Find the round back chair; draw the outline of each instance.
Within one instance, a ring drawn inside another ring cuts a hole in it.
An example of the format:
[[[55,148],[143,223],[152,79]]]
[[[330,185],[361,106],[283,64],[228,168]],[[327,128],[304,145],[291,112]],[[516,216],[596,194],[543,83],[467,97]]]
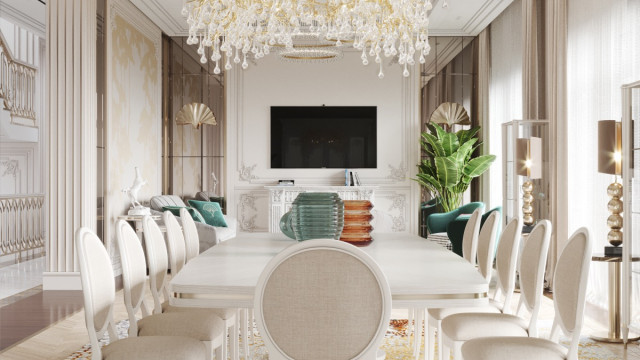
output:
[[[136,314],[141,310],[143,317],[149,315],[148,311],[143,301],[145,293],[144,289],[146,280],[146,262],[144,252],[140,240],[135,232],[127,222],[123,220],[119,220],[116,225],[116,236],[122,267],[123,289],[125,306],[130,320],[129,333],[130,338],[138,335],[138,331]]]
[[[491,279],[493,266],[493,262],[495,255],[495,243],[499,221],[500,211],[493,211],[487,218],[480,231],[478,238],[477,258],[479,270],[482,275],[488,283]]]
[[[477,247],[480,228],[481,221],[482,209],[478,208],[479,209],[474,210],[469,219],[465,227],[462,244],[463,256],[466,260],[475,265],[476,263]]]
[[[115,300],[115,280],[111,260],[102,242],[89,228],[84,227],[77,229],[75,237],[79,268],[83,292],[85,318],[94,358],[101,359],[101,347],[98,340],[107,329],[111,339],[118,339],[113,318],[113,304]]]
[[[163,215],[163,220],[166,227],[167,235],[167,244],[171,273],[173,277],[179,272],[185,264],[186,256],[186,250],[184,236],[179,223],[174,215],[169,211],[165,211]]]
[[[537,336],[537,318],[540,307],[543,290],[544,280],[544,274],[547,258],[552,227],[551,223],[547,220],[540,220],[531,232],[526,240],[522,251],[519,271],[521,294],[520,301],[518,307],[518,312],[524,305],[531,314],[529,326],[529,336]]]
[[[269,352],[270,359],[282,359],[335,360],[361,358],[375,358],[388,326],[391,308],[391,294],[386,278],[377,264],[371,257],[353,245],[331,239],[307,240],[290,246],[272,259],[265,268],[258,281],[254,298],[257,325]]]
[[[195,222],[192,217],[186,209],[187,208],[180,208],[180,217],[182,224],[184,233],[186,258],[185,262],[187,262],[199,254],[199,237]]]
[[[145,247],[148,259],[149,279],[151,291],[154,301],[154,308],[153,312],[156,314],[162,313],[162,296],[168,299],[169,295],[166,283],[168,276],[168,256],[166,247],[164,237],[157,223],[149,216],[143,217],[143,228],[145,239]]]
[[[502,232],[498,246],[496,256],[496,268],[497,278],[496,291],[494,294],[494,301],[496,298],[499,291],[505,298],[501,309],[503,313],[511,313],[510,305],[515,286],[515,281],[516,267],[520,244],[520,235],[522,226],[519,218],[514,217],[507,225]]]

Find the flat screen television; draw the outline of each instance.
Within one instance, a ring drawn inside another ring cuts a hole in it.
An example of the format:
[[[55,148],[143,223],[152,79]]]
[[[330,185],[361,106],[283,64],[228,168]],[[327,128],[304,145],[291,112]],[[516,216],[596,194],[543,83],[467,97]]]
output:
[[[271,111],[271,168],[377,168],[377,106],[321,106],[317,107],[309,106],[272,106]]]

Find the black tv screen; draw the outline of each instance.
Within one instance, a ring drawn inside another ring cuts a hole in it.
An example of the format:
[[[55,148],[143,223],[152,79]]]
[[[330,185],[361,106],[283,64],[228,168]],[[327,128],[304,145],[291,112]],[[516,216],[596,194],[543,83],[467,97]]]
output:
[[[373,106],[349,107],[322,106],[318,107],[291,107],[273,106],[271,110],[271,168],[376,168],[377,164],[377,108]]]

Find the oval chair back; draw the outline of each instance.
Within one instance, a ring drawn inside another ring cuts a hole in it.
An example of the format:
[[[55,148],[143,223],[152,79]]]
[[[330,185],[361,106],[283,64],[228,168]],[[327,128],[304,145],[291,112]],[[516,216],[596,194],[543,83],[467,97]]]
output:
[[[537,318],[540,307],[544,281],[544,272],[546,264],[552,227],[551,223],[547,220],[540,220],[531,232],[526,240],[522,251],[519,271],[520,279],[521,296],[518,311],[524,306],[529,310],[531,314],[529,326],[529,336],[537,337]]]
[[[591,238],[587,229],[583,227],[579,229],[572,235],[560,256],[557,263],[554,276],[554,299],[555,317],[552,329],[552,338],[556,340],[558,325],[565,334],[571,337],[571,342],[568,354],[568,359],[577,359],[580,334],[582,327],[589,267],[591,262]]]
[[[192,217],[186,209],[187,208],[180,208],[180,218],[182,223],[184,234],[185,243],[186,261],[187,262],[199,254],[199,237],[196,226],[195,222]]]
[[[145,247],[147,255],[149,272],[149,279],[151,291],[154,301],[154,306],[153,313],[156,314],[162,313],[162,295],[166,299],[170,298],[166,284],[168,273],[168,255],[163,234],[155,221],[149,216],[143,217],[143,228],[145,239]]]
[[[474,210],[469,219],[465,227],[462,244],[463,252],[463,257],[472,264],[475,265],[476,263],[477,247],[480,228],[481,217],[482,213],[482,208],[477,208],[479,209]]]
[[[170,267],[172,276],[174,276],[179,273],[182,268],[185,264],[186,256],[186,252],[184,236],[179,223],[174,215],[170,211],[165,211],[163,215],[164,224],[165,224],[167,232],[167,246],[168,250]]]
[[[487,218],[479,233],[478,242],[477,256],[479,271],[488,283],[490,282],[492,274],[493,262],[495,255],[495,245],[497,230],[499,226],[500,212],[494,210]]]
[[[75,238],[79,268],[83,292],[85,318],[94,358],[102,359],[101,348],[98,340],[107,329],[111,339],[118,339],[113,319],[113,306],[115,299],[115,280],[111,260],[102,242],[89,228],[83,227],[76,231]]]
[[[496,291],[494,295],[494,301],[496,298],[499,291],[505,298],[501,309],[503,313],[510,313],[510,305],[515,286],[516,267],[520,244],[520,237],[522,225],[518,217],[514,217],[509,222],[504,229],[500,237],[496,255],[496,268],[497,278]]]
[[[391,296],[387,280],[376,262],[368,255],[353,245],[331,239],[307,240],[290,246],[273,258],[264,269],[259,279],[254,297],[256,321],[268,351],[270,359],[301,359],[318,360],[341,359],[374,359],[387,330],[391,308]]]
[[[136,315],[140,309],[143,317],[149,315],[149,313],[144,303],[146,275],[146,262],[144,252],[140,240],[135,232],[127,222],[123,220],[119,220],[116,225],[116,236],[122,267],[124,302],[130,320],[129,333],[129,337],[135,337],[138,333],[137,320]]]

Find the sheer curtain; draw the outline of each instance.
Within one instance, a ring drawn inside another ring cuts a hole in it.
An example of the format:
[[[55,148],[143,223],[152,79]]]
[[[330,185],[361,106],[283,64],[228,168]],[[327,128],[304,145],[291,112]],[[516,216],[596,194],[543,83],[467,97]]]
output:
[[[594,253],[603,252],[608,230],[606,220],[608,216],[606,187],[614,181],[613,176],[597,173],[597,121],[607,119],[621,120],[621,85],[640,79],[640,0],[568,0],[567,72],[568,190],[568,227],[569,233],[582,226],[588,227],[594,240]],[[594,263],[590,271],[587,301],[597,306],[607,309],[607,264]],[[636,324],[639,320],[637,308],[633,315]],[[633,287],[638,288],[639,280],[636,276]],[[633,303],[638,304],[639,299],[635,293]]]
[[[489,117],[483,126],[488,127],[489,136],[488,149],[485,143],[485,153],[493,154],[498,157],[488,172],[489,180],[485,179],[489,184],[489,197],[484,199],[488,209],[497,206],[502,206],[502,189],[503,185],[502,166],[502,128],[501,124],[516,119],[522,119],[522,68],[522,7],[521,0],[515,0],[491,25],[490,37],[491,49],[491,70],[489,86]]]

